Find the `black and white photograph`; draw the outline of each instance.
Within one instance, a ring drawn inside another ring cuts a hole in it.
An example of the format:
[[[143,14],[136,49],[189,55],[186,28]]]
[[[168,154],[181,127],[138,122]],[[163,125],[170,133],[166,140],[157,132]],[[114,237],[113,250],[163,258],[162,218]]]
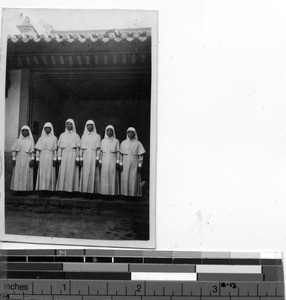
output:
[[[1,0],[0,107],[0,248],[79,247],[137,248],[176,251],[285,251],[286,141],[286,5],[285,0],[218,0],[144,1],[118,0],[95,1],[89,0],[69,1]],[[130,152],[132,143],[137,147]]]
[[[4,128],[4,139],[3,143],[5,158],[4,171],[4,183],[1,187],[1,207],[3,218],[1,240],[5,241],[89,246],[106,246],[155,248],[155,187],[157,127],[157,12],[153,10],[96,10],[4,8],[2,12],[2,79],[2,85],[5,90],[5,118],[1,121]]]

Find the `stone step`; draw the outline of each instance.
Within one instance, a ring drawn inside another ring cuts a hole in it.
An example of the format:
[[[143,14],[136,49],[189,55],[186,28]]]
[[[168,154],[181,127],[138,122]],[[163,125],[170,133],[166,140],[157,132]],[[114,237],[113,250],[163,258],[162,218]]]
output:
[[[26,209],[28,208],[33,209],[33,207],[43,207],[49,210],[48,207],[57,207],[61,209],[82,209],[84,210],[89,209],[93,209],[101,211],[105,211],[110,213],[127,212],[132,212],[132,214],[147,215],[149,214],[149,205],[148,201],[144,201],[141,199],[136,198],[136,200],[131,198],[127,200],[121,198],[113,199],[112,198],[106,199],[99,198],[95,199],[73,198],[64,198],[52,196],[53,197],[23,196],[5,196],[5,203],[6,209],[17,209],[22,208]]]

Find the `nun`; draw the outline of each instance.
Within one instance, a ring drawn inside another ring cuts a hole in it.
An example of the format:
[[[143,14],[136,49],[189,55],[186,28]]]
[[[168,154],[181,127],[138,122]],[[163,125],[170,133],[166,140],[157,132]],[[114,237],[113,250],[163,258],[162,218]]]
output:
[[[44,124],[41,135],[35,146],[36,152],[36,162],[38,166],[38,171],[36,183],[36,190],[45,191],[54,191],[56,183],[56,170],[55,170],[57,159],[57,146],[58,140],[56,136],[55,138],[53,126],[50,122]]]
[[[14,143],[11,148],[12,152],[12,160],[13,170],[11,184],[10,189],[16,191],[33,191],[33,177],[34,155],[34,140],[31,131],[29,127],[25,125],[21,128],[20,132],[19,137]]]
[[[85,193],[97,193],[99,188],[97,183],[99,182],[99,171],[96,169],[99,163],[100,147],[101,138],[99,134],[97,134],[96,128],[95,124],[93,120],[88,120],[85,125],[84,133],[81,139],[80,148],[80,163],[81,167],[80,182],[80,192]]]
[[[104,138],[101,142],[100,163],[99,165],[101,170],[101,176],[100,174],[101,187],[100,194],[105,195],[119,195],[119,173],[118,175],[120,159],[119,158],[119,142],[116,138],[115,130],[112,125],[108,125],[105,130],[105,134]]]
[[[142,196],[141,179],[141,175],[140,175],[143,162],[143,154],[146,152],[143,146],[139,140],[135,128],[129,127],[127,130],[127,135],[125,140],[121,143],[120,148],[120,167],[122,172],[121,175],[121,194],[125,196]]]
[[[79,156],[80,138],[76,131],[76,127],[73,119],[68,119],[65,123],[65,131],[60,135],[58,143],[58,161],[59,167],[58,178],[56,186],[56,191],[71,192],[79,192]]]

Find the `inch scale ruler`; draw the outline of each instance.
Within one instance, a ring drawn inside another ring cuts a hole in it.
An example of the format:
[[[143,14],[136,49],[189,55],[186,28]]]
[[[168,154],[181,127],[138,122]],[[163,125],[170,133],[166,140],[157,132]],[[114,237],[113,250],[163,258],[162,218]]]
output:
[[[30,300],[184,300],[284,300],[284,281],[282,259],[282,255],[278,253],[267,254],[259,253],[229,253],[165,251],[115,250],[92,250],[0,250],[0,299]]]

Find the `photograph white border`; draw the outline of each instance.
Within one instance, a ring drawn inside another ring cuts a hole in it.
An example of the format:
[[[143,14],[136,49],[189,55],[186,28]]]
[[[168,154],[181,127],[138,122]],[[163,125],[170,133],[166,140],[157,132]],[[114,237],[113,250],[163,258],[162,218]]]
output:
[[[9,16],[9,12],[18,8],[6,8],[2,8],[1,48],[1,68],[0,79],[1,80],[0,109],[0,172],[0,242],[11,242],[37,244],[71,245],[78,246],[118,247],[135,248],[155,248],[156,224],[155,218],[156,212],[156,176],[157,154],[157,106],[158,62],[158,12],[155,10],[138,10],[134,9],[130,10],[116,9],[92,9],[98,13],[101,11],[109,11],[110,13],[120,11],[137,12],[139,19],[148,15],[148,20],[152,20],[146,27],[151,28],[152,39],[151,48],[152,57],[151,92],[151,111],[150,126],[151,130],[150,145],[150,167],[149,176],[150,180],[149,201],[149,241],[127,240],[101,240],[77,239],[50,237],[46,237],[5,234],[5,169],[4,165],[5,137],[5,80],[6,72],[7,42],[8,34],[5,30],[5,22]],[[26,12],[30,10],[27,8],[19,8]],[[31,8],[32,11],[38,8]],[[87,9],[82,9],[82,11],[87,11]],[[43,10],[42,7],[37,9]],[[149,17],[152,13],[152,18]],[[118,26],[122,28],[119,23]]]

